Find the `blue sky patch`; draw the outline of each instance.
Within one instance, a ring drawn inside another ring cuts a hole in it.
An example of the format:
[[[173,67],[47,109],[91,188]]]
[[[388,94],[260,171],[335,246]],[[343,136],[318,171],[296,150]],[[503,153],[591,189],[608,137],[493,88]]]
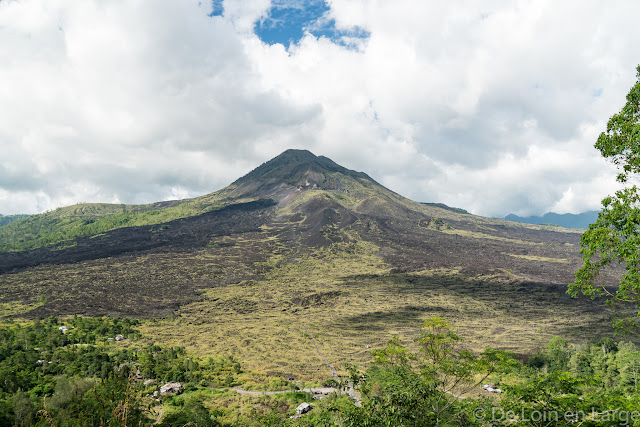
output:
[[[223,12],[223,0],[212,0],[212,11],[209,16],[222,16]]]
[[[369,37],[368,32],[358,28],[347,31],[338,30],[335,26],[335,21],[327,17],[330,8],[324,0],[273,0],[272,6],[265,17],[257,22],[255,26],[255,32],[262,41],[269,44],[280,43],[287,47],[292,43],[297,43],[307,32],[316,37],[326,37],[338,44],[349,46],[348,38],[356,38],[360,39]]]

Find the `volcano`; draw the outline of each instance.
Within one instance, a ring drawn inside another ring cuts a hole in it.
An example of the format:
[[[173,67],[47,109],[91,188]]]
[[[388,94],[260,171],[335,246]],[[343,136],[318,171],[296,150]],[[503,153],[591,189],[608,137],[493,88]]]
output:
[[[149,251],[187,251],[201,249],[219,236],[231,236],[275,227],[283,228],[279,236],[296,235],[295,241],[285,239],[284,244],[299,251],[351,240],[350,234],[384,248],[384,258],[397,271],[409,272],[435,268],[458,268],[465,274],[483,274],[499,268],[509,269],[531,281],[561,284],[569,282],[580,261],[576,250],[580,235],[569,230],[530,226],[459,213],[454,210],[413,202],[382,186],[365,173],[347,169],[326,158],[307,151],[291,149],[263,164],[222,190],[198,198],[142,205],[112,205],[96,204],[76,205],[26,219],[2,228],[2,244],[7,248],[10,238],[21,243],[53,243],[33,250],[5,252],[0,261],[0,272],[8,272],[44,264],[62,264]],[[530,259],[549,260],[533,267]]]
[[[491,344],[526,352],[550,334],[589,336],[609,333],[608,313],[599,302],[570,299],[565,292],[574,272],[581,264],[578,232],[557,227],[524,224],[476,216],[439,204],[425,204],[412,201],[382,186],[364,172],[354,171],[305,150],[287,150],[219,191],[196,198],[139,205],[82,204],[18,220],[0,228],[0,290],[4,317],[42,318],[51,315],[105,315],[163,319],[184,319],[186,346],[205,341],[213,350],[236,352],[260,365],[265,343],[293,333],[281,325],[291,322],[294,330],[313,325],[326,333],[327,344],[360,354],[351,347],[356,337],[371,335],[372,342],[383,342],[392,334],[415,329],[415,323],[432,315],[453,317],[474,343],[491,330]],[[229,334],[254,336],[229,347]],[[338,349],[335,357],[347,357]],[[264,331],[257,337],[253,327]]]

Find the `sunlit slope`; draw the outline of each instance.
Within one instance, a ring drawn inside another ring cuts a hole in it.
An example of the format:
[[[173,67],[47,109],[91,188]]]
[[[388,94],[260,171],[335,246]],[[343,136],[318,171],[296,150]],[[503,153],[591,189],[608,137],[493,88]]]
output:
[[[135,205],[96,203],[79,204],[65,207],[19,220],[0,228],[0,252],[27,250],[45,246],[58,245],[66,246],[72,244],[74,239],[84,236],[96,235],[107,231],[125,227],[160,224],[181,218],[189,217],[212,211],[232,202],[227,199],[225,189],[201,197],[177,201],[158,202],[146,205]]]
[[[504,256],[510,260],[492,260],[492,252],[500,253],[503,246],[519,252],[528,246],[545,251],[544,246],[494,240],[484,245],[481,238],[457,236],[468,252],[445,259],[456,236],[425,228],[422,243],[415,247],[402,234],[378,246],[362,240],[354,225],[344,228],[345,241],[314,248],[299,245],[298,238],[306,233],[302,220],[296,223],[268,224],[254,231],[234,232],[212,239],[199,250],[137,253],[57,265],[43,265],[0,275],[0,316],[40,318],[52,315],[113,315],[156,320],[144,322],[144,334],[160,344],[185,346],[200,356],[233,355],[247,367],[271,375],[284,374],[298,378],[321,380],[331,377],[309,336],[313,338],[327,361],[341,371],[346,360],[362,366],[370,361],[370,350],[380,348],[395,334],[410,344],[421,324],[431,316],[447,317],[458,328],[467,343],[478,351],[490,345],[529,355],[557,334],[578,342],[610,333],[608,318],[610,310],[598,301],[572,299],[565,292],[565,287],[523,280],[528,268],[541,271],[553,281],[556,265],[566,272],[568,264],[539,259]],[[454,268],[421,268],[423,263],[461,264]],[[469,269],[477,263],[483,270],[475,273]],[[431,244],[425,238],[442,236]],[[481,248],[488,258],[482,258],[477,248]]]

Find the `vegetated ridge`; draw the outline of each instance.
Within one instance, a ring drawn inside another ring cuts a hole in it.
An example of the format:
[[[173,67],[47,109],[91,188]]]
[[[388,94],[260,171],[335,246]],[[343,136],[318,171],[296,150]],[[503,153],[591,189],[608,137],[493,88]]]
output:
[[[461,208],[451,207],[445,204],[441,203],[423,202],[423,204],[430,206],[441,208],[447,210],[451,210],[451,211],[463,214],[471,214],[471,213]]]
[[[8,215],[4,215],[0,214],[0,227],[1,227],[17,220],[25,218],[29,216],[30,215],[24,214]]]

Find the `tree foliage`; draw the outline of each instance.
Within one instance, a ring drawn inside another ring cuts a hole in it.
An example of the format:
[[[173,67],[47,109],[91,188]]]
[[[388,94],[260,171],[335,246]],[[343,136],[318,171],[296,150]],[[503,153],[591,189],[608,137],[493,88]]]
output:
[[[72,318],[64,321],[66,326],[76,325],[70,332],[61,333],[61,319],[49,318],[29,324],[0,325],[0,426],[61,426],[100,425],[131,426],[152,425],[173,426],[215,426],[219,425],[276,426],[409,426],[568,425],[595,426],[640,425],[640,352],[637,344],[605,338],[589,343],[570,343],[559,337],[552,338],[544,349],[524,363],[517,362],[504,352],[489,349],[479,354],[464,349],[462,339],[444,319],[434,317],[425,323],[414,343],[405,344],[395,337],[385,347],[372,351],[372,364],[363,374],[352,366],[347,366],[350,376],[343,379],[342,384],[361,393],[359,406],[348,395],[334,393],[319,401],[313,401],[313,410],[299,418],[290,418],[298,404],[311,399],[309,393],[297,392],[282,394],[279,398],[255,407],[231,408],[226,393],[217,389],[239,380],[243,369],[233,357],[211,358],[205,361],[191,356],[183,349],[136,342],[131,320],[104,318]],[[161,383],[178,379],[183,385],[184,393],[173,396],[159,396],[160,402],[152,394]],[[116,332],[126,332],[133,345],[122,346],[103,337]],[[485,383],[501,388],[502,394],[482,390],[479,385]],[[543,413],[559,417],[559,422],[550,423],[548,418],[536,421],[536,416]],[[163,407],[161,420],[150,408]],[[141,378],[156,379],[155,383],[146,384]],[[635,412],[639,415],[633,421],[627,417]],[[86,344],[73,344],[74,340],[85,340]],[[580,414],[569,418],[567,413]],[[261,396],[268,400],[276,396]]]
[[[460,348],[461,339],[450,324],[442,318],[434,317],[425,322],[416,341],[419,350],[414,351],[404,346],[398,338],[392,338],[386,347],[372,352],[374,359],[372,366],[359,382],[363,398],[362,408],[354,409],[348,413],[346,425],[403,425],[407,426],[438,425],[468,425],[473,422],[463,401],[463,395],[476,388],[492,373],[508,369],[516,363],[506,352],[488,349],[479,354]]]
[[[569,287],[569,292],[575,297],[581,293],[593,298],[598,296],[606,297],[608,304],[624,306],[614,324],[619,329],[637,328],[640,315],[640,192],[638,186],[631,185],[602,200],[603,208],[596,221],[581,237],[581,251],[584,265],[576,272],[576,279]],[[616,179],[621,183],[627,184],[634,180],[640,172],[640,66],[637,66],[637,81],[626,97],[627,101],[621,111],[610,118],[606,132],[601,133],[595,145],[605,158],[609,159],[621,169]],[[625,269],[617,289],[613,290],[606,286],[605,279],[608,268],[620,263]]]
[[[234,384],[242,370],[240,364],[232,357],[210,357],[207,361],[194,357],[179,347],[164,347],[154,344],[127,346],[116,344],[113,336],[120,335],[134,343],[141,335],[134,328],[139,322],[133,319],[74,317],[63,321],[54,317],[25,324],[15,323],[0,326],[0,426],[27,425],[146,425],[151,423],[144,409],[151,401],[149,396],[162,382],[176,381],[181,382],[185,391],[203,387],[217,387]],[[215,420],[196,400],[179,414],[172,415],[163,425],[185,425],[179,421],[187,416],[198,425],[216,425]],[[141,379],[156,380],[146,387]]]

